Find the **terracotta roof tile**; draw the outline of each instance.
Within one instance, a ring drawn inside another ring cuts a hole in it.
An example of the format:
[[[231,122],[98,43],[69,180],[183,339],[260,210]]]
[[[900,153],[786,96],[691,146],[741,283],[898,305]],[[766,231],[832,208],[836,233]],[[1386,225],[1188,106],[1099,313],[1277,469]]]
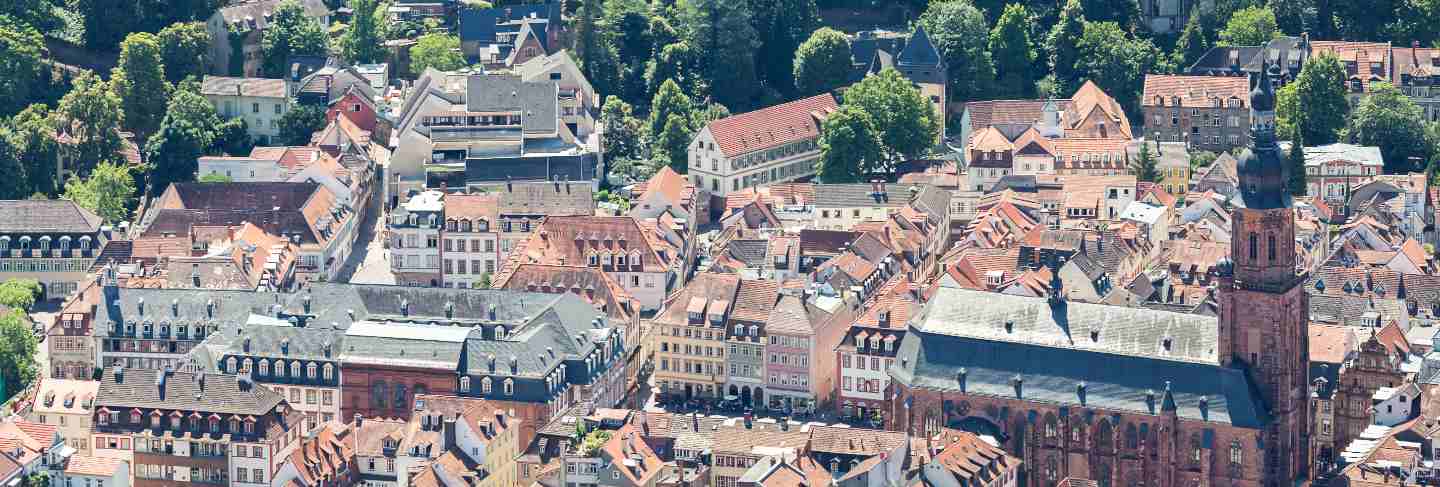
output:
[[[1142,104],[1147,107],[1154,106],[1175,107],[1174,98],[1179,97],[1180,107],[1193,108],[1214,108],[1217,99],[1223,105],[1228,107],[1232,98],[1240,102],[1243,108],[1248,101],[1249,83],[1247,77],[1221,76],[1198,76],[1151,74],[1145,77]]]
[[[839,108],[832,94],[826,93],[712,121],[707,127],[719,145],[722,152],[727,158],[786,144],[795,141],[819,137],[820,121]]]

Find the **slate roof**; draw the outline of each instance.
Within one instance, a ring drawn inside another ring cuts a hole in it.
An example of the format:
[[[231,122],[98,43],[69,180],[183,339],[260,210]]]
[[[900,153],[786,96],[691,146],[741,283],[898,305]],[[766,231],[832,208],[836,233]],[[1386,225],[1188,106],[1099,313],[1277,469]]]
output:
[[[872,185],[868,183],[856,183],[854,184],[829,184],[819,185],[815,193],[815,207],[820,208],[885,207],[899,207],[905,205],[910,201],[905,189],[891,185],[887,185],[885,192],[877,195]]]
[[[1360,296],[1332,295],[1312,293],[1309,299],[1309,310],[1312,323],[1329,323],[1355,326],[1359,324],[1364,314],[1371,311],[1379,313],[1385,322],[1409,315],[1406,303],[1401,299],[1371,298]]]
[[[466,110],[473,112],[521,111],[522,130],[526,133],[548,133],[556,131],[558,117],[557,84],[550,81],[526,82],[519,75],[501,74],[469,75],[466,79]]]
[[[133,408],[177,410],[224,414],[252,415],[259,416],[269,413],[283,402],[283,398],[269,389],[252,384],[246,389],[242,389],[240,376],[221,374],[174,372],[163,382],[165,394],[160,395],[159,378],[163,370],[133,369],[123,369],[121,382],[116,382],[113,368],[104,371],[97,399],[97,407],[106,407],[113,410],[124,410]],[[197,378],[203,375],[203,392]]]
[[[348,364],[363,364],[456,370],[460,365],[467,338],[479,335],[477,328],[451,327],[414,324],[362,322],[353,324],[346,332],[345,345],[339,359]]]
[[[245,28],[264,29],[272,18],[273,11],[283,0],[252,0],[220,9],[219,13],[227,24],[241,23]],[[300,3],[308,17],[319,18],[329,15],[329,10],[322,0],[302,0]]]
[[[214,76],[206,75],[203,80],[201,88],[201,95],[222,96],[241,96],[252,97],[285,98],[287,94],[285,81],[281,79],[249,78]]]
[[[929,66],[939,66],[942,62],[942,58],[922,27],[917,25],[910,38],[895,60],[897,64],[904,65]]]
[[[1171,396],[1180,418],[1231,424],[1238,427],[1258,429],[1269,422],[1268,414],[1242,370],[1222,367],[1212,363],[1187,362],[1151,356],[1116,355],[1100,352],[1030,343],[998,341],[940,334],[913,328],[899,348],[897,366],[890,368],[891,378],[910,387],[941,391],[962,391],[967,394],[1011,398],[1017,397],[1014,379],[1020,377],[1020,400],[1144,414],[1158,414]],[[1162,314],[1151,310],[1131,309],[1138,314]],[[936,300],[948,307],[963,305]],[[958,379],[964,370],[964,389]],[[1041,298],[1023,298],[1043,303]],[[1201,397],[1208,401],[1201,408]]]
[[[225,343],[222,354],[277,358],[336,361],[344,344],[345,331],[324,326],[298,327],[248,323],[233,333],[228,332],[207,337],[206,343]],[[245,351],[245,339],[250,339],[249,352]],[[282,343],[289,347],[282,350]]]
[[[595,202],[591,184],[587,182],[516,182],[504,186],[496,185],[489,188],[490,193],[498,196],[498,212],[503,215],[587,216],[595,214]]]
[[[539,17],[558,23],[561,19],[560,2],[549,2],[547,3],[522,5],[518,4],[501,8],[479,9],[461,9],[459,15],[459,34],[463,42],[478,42],[482,44],[489,44],[497,41],[498,24],[530,16],[532,13]]]
[[[69,200],[0,200],[0,233],[93,233],[99,230],[103,220],[99,216]]]

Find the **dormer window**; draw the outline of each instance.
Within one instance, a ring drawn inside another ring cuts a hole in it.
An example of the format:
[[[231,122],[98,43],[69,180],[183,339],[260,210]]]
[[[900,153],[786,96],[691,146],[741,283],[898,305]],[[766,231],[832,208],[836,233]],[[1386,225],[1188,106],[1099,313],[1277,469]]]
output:
[[[329,380],[333,380],[334,372],[334,365],[326,363],[323,368],[323,379],[328,381]]]
[[[484,377],[481,381],[481,390],[482,394],[490,394],[492,391],[492,380],[488,377]]]
[[[461,377],[459,380],[459,390],[462,392],[469,392],[470,388],[470,377]]]
[[[503,384],[504,396],[513,396],[514,392],[514,384],[513,379],[507,378]]]

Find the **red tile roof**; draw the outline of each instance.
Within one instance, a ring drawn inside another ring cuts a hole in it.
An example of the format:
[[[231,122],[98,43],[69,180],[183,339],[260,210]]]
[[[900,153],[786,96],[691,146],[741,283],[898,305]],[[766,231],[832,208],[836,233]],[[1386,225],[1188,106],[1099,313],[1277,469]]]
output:
[[[1309,327],[1309,352],[1311,361],[1335,364],[1343,363],[1355,346],[1354,328],[1349,326],[1312,323]]]
[[[818,137],[820,128],[819,122],[839,108],[832,94],[826,93],[712,121],[707,126],[726,158],[766,149],[801,140]]]
[[[1241,101],[1239,107],[1244,107],[1248,99],[1249,83],[1247,77],[1215,76],[1197,76],[1150,74],[1145,77],[1142,103],[1145,107],[1154,106],[1176,107],[1173,97],[1179,97],[1179,107],[1210,108],[1215,107],[1215,100],[1219,99],[1224,106],[1230,106],[1228,99],[1235,98]]]

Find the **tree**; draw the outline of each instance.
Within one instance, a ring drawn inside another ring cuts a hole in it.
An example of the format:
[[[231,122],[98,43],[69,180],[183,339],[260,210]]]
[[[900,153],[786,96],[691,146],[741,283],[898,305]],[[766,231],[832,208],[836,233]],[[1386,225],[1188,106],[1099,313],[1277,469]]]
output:
[[[930,104],[909,81],[893,68],[887,68],[879,73],[870,75],[847,90],[844,102],[845,106],[855,107],[869,115],[880,137],[886,156],[892,160],[917,158],[932,146],[937,136],[938,126],[933,109]]]
[[[1346,70],[1335,56],[1329,53],[1322,53],[1306,62],[1297,78],[1281,90],[1277,98],[1277,119],[1282,128],[1297,126],[1302,140],[1311,145],[1322,145],[1336,142],[1340,131],[1345,125],[1349,111],[1345,86],[1348,76]]]
[[[1140,113],[1139,102],[1145,74],[1154,71],[1161,56],[1159,50],[1147,40],[1130,37],[1114,22],[1086,22],[1084,34],[1078,45],[1080,58],[1076,65],[1076,71],[1082,78],[1091,80],[1121,103],[1126,113]]]
[[[1204,26],[1202,18],[1204,14],[1198,7],[1193,9],[1177,42],[1172,56],[1173,62],[1182,68],[1191,66],[1196,62],[1211,48],[1212,44]]]
[[[325,29],[317,20],[307,16],[305,10],[297,0],[284,0],[274,10],[269,24],[265,29],[262,36],[262,71],[268,78],[283,78],[287,76],[290,59],[295,56],[326,56],[328,52],[328,35]]]
[[[1227,46],[1255,46],[1262,45],[1280,35],[1275,14],[1269,7],[1252,6],[1239,10],[1230,18],[1225,27],[1219,34],[1219,44]]]
[[[996,77],[995,90],[998,97],[1005,98],[1031,98],[1034,93],[1034,64],[1036,56],[1029,36],[1030,24],[1030,14],[1023,4],[1011,4],[1006,6],[995,27],[990,33],[989,48],[995,63]]]
[[[129,34],[122,43],[118,65],[112,71],[112,85],[116,95],[121,100],[125,125],[141,140],[145,140],[156,131],[165,115],[169,87],[166,81],[162,64],[160,44],[154,35],[142,32]]]
[[[418,38],[415,45],[410,47],[411,69],[416,74],[422,73],[428,68],[433,68],[440,71],[452,71],[465,67],[465,61],[460,52],[460,41],[458,37],[439,33],[424,34]]]
[[[761,45],[751,21],[752,13],[743,1],[731,0],[677,0],[675,5],[682,24],[681,37],[699,53],[704,53],[698,59],[704,79],[708,82],[713,98],[728,107],[745,108],[751,107],[759,85],[756,71],[755,52]]]
[[[1316,26],[1316,6],[1314,0],[1269,0],[1268,7],[1273,10],[1277,25],[1281,32],[1287,35],[1297,36],[1312,29]]]
[[[656,45],[652,28],[655,24],[652,20],[648,3],[642,0],[611,0],[604,3],[604,17],[601,22],[604,35],[600,36],[606,43],[614,48],[619,68],[619,80],[616,89],[623,100],[630,103],[643,104],[648,96],[645,75],[649,61],[653,58],[656,50],[664,45]]]
[[[822,124],[820,140],[821,156],[817,166],[817,177],[820,182],[830,184],[863,182],[867,173],[883,168],[885,157],[881,150],[882,144],[876,124],[870,115],[858,107],[847,105],[826,118]]]
[[[1301,196],[1307,194],[1305,175],[1305,161],[1303,148],[1304,146],[1303,141],[1299,134],[1292,131],[1290,139],[1291,144],[1287,162],[1291,165],[1289,187],[1290,193],[1295,196]]]
[[[202,156],[216,152],[215,141],[221,120],[211,103],[198,93],[187,90],[180,90],[175,93],[167,107],[165,117],[158,132],[148,142],[145,148],[147,160],[153,169],[149,174],[149,194],[160,195],[170,183],[193,181],[198,168],[197,159]]]
[[[1046,40],[1046,47],[1049,57],[1049,63],[1059,92],[1067,94],[1072,93],[1079,85],[1076,65],[1080,57],[1078,45],[1085,31],[1085,14],[1080,0],[1068,0],[1061,12],[1059,21],[1050,31]]]
[[[1435,150],[1428,136],[1424,112],[1417,104],[1392,85],[1382,82],[1371,82],[1369,95],[1362,100],[1353,113],[1347,132],[1352,142],[1361,145],[1379,147],[1384,159],[1386,172],[1399,173],[1423,170]]]
[[[948,97],[952,100],[969,100],[986,96],[991,90],[995,77],[995,71],[988,48],[989,32],[982,13],[969,2],[961,0],[951,0],[931,3],[918,20],[918,25],[922,27],[947,64],[948,76]]]
[[[58,145],[54,137],[54,121],[48,107],[42,104],[34,104],[26,108],[9,120],[5,136],[22,169],[17,174],[23,174],[25,186],[28,192],[37,192],[49,195],[57,192],[58,181],[55,172],[58,153]]]
[[[284,114],[278,123],[279,127],[279,136],[283,144],[296,146],[309,144],[314,133],[324,128],[327,124],[325,107],[316,105],[299,104]]]
[[[33,192],[28,184],[24,166],[21,160],[21,155],[12,142],[11,130],[7,127],[0,127],[0,174],[5,176],[0,178],[0,200],[8,200],[21,199]]]
[[[1327,2],[1333,10],[1340,38],[1358,40],[1377,40],[1386,37],[1387,31],[1393,27],[1397,14],[1404,12],[1397,7],[1404,4],[1405,0],[1375,0],[1357,1],[1332,0]],[[1436,27],[1432,24],[1427,27],[1432,33]]]
[[[1142,19],[1139,5],[1136,0],[1082,0],[1085,12],[1087,12],[1087,20],[1101,22],[1114,22],[1124,30],[1128,32],[1136,32],[1138,26]]]
[[[656,136],[665,130],[665,126],[671,114],[680,115],[682,119],[688,119],[694,109],[693,100],[682,92],[677,84],[670,80],[666,80],[654,97],[651,106],[649,124],[649,132],[652,136]]]
[[[48,75],[47,68],[42,59],[41,49],[44,45],[41,35],[35,28],[5,16],[0,16],[0,116],[7,116],[20,110],[37,97],[42,86],[43,77]]]
[[[688,171],[688,146],[691,141],[692,131],[690,127],[690,121],[675,113],[670,113],[661,132],[656,135],[652,152],[653,167],[658,167],[663,164],[668,165],[677,172],[683,174]]]
[[[219,152],[234,156],[249,155],[254,145],[249,135],[247,122],[241,117],[236,117],[222,123],[216,130],[216,137],[214,141],[214,148]]]
[[[83,18],[84,28],[84,42],[86,48],[99,51],[111,52],[129,31],[135,22],[134,0],[76,0],[75,5],[78,14]]]
[[[0,16],[8,17],[19,23],[31,26],[38,31],[49,31],[60,27],[59,17],[53,12],[57,6],[53,0],[8,0],[0,3]]]
[[[164,71],[167,81],[177,83],[189,77],[200,79],[206,72],[209,62],[209,48],[210,36],[203,22],[184,22],[172,24],[159,32],[158,38]]]
[[[611,158],[632,159],[642,158],[642,133],[645,126],[634,115],[632,106],[614,95],[607,97],[601,111],[601,121],[604,131],[604,143],[606,155]]]
[[[576,43],[577,61],[585,78],[590,81],[595,90],[603,96],[614,93],[619,88],[620,68],[617,53],[597,24],[597,19],[602,13],[598,11],[602,8],[599,1],[584,1],[580,8],[580,18]]]
[[[755,53],[760,78],[765,86],[786,95],[791,94],[795,87],[794,72],[795,56],[800,45],[809,38],[820,24],[818,9],[815,0],[750,0],[752,26],[760,37],[760,44]]]
[[[701,60],[702,56],[691,44],[685,41],[678,41],[664,46],[654,59],[648,64],[645,76],[650,93],[658,93],[664,83],[668,81],[676,83],[686,93],[691,94],[698,98],[705,98],[710,92],[710,83],[704,76]]]
[[[348,5],[352,10],[352,22],[340,40],[342,57],[354,63],[374,63],[383,60],[385,56],[383,41],[385,37],[383,30],[387,20],[384,11],[379,9],[381,0],[349,0]]]
[[[492,278],[490,273],[485,273],[481,275],[481,276],[477,286],[482,289],[488,289],[492,287]]]
[[[19,311],[0,314],[0,396],[6,400],[29,385],[38,376],[38,368],[35,358],[38,346],[35,334]]]
[[[210,173],[199,177],[196,181],[203,183],[226,183],[233,182],[233,178],[224,174],[214,173]]]
[[[1150,150],[1148,141],[1141,141],[1137,158],[1129,168],[1138,181],[1157,182],[1161,179],[1156,160]]]
[[[794,55],[793,77],[797,96],[808,96],[830,91],[844,85],[850,78],[853,64],[850,44],[848,38],[842,33],[826,26],[813,32],[809,38],[798,47]]]
[[[0,304],[14,310],[29,312],[40,296],[43,290],[39,282],[34,279],[26,279],[12,278],[0,283]]]
[[[96,166],[87,178],[82,179],[73,175],[66,185],[64,198],[74,201],[78,205],[95,213],[111,224],[116,224],[127,220],[136,191],[134,179],[126,166],[106,162]]]
[[[79,172],[84,175],[96,164],[106,162],[117,162],[122,159],[120,152],[124,146],[119,131],[123,119],[122,102],[106,82],[87,69],[74,79],[72,90],[62,98],[56,111],[57,125],[67,132],[73,140],[75,158],[80,164]]]

